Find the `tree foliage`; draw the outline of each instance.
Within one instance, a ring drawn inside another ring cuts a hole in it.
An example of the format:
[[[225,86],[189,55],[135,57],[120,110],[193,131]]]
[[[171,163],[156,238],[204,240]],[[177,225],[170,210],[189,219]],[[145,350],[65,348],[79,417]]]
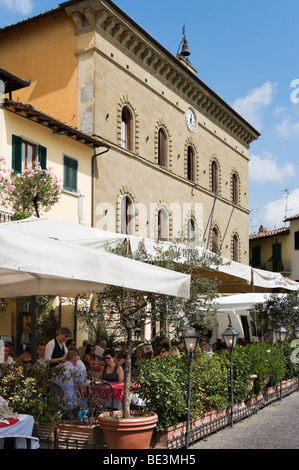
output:
[[[298,307],[299,301],[299,296],[298,292],[290,292],[284,295],[275,293],[271,295],[267,301],[263,303],[256,303],[253,307],[257,314],[257,319],[262,335],[265,335],[267,331],[277,328],[282,325],[288,326],[293,329],[299,326],[299,311]]]
[[[201,332],[204,337],[212,327],[203,308],[208,309],[208,302],[215,298],[219,283],[216,278],[206,278],[201,274],[201,269],[219,265],[221,261],[220,256],[203,254],[195,247],[191,245],[183,245],[182,239],[167,245],[157,241],[153,253],[148,253],[143,242],[140,243],[138,248],[134,253],[130,250],[127,241],[121,243],[115,248],[106,248],[112,253],[131,258],[167,269],[176,270],[191,275],[190,299],[183,299],[178,297],[142,292],[129,292],[121,287],[107,286],[103,292],[99,294],[99,305],[98,312],[93,312],[92,319],[96,321],[96,315],[102,318],[104,314],[107,323],[111,322],[119,329],[119,333],[125,336],[127,345],[126,352],[125,377],[124,417],[129,418],[129,398],[131,371],[132,343],[135,329],[140,327],[142,321],[149,321],[154,324],[160,322],[160,335],[166,336],[166,331],[164,327],[167,321],[178,327],[181,321],[187,329],[191,326]]]
[[[4,168],[5,164],[5,160],[2,156],[0,160],[0,200],[4,206],[10,208],[17,219],[25,218],[34,215],[40,218],[41,211],[48,212],[59,200],[61,192],[61,187],[57,177],[50,168],[43,170],[38,162],[33,165],[31,169],[24,169],[22,173],[16,173],[13,169],[8,170]]]

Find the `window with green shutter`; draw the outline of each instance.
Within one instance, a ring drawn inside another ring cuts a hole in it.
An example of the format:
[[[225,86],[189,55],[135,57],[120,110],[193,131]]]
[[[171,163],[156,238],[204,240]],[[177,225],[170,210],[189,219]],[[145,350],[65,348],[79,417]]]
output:
[[[249,264],[253,267],[260,267],[261,265],[261,247],[259,246],[254,246],[256,247],[252,247],[252,257]]]
[[[295,250],[299,250],[299,231],[298,231],[294,233],[295,249]]]
[[[37,158],[43,170],[47,169],[47,148],[42,146],[31,142],[19,136],[12,135],[12,166],[13,170],[17,173],[21,173],[25,169],[30,169],[36,163]]]
[[[64,189],[73,192],[77,192],[77,183],[78,165],[78,161],[68,156],[64,155]]]

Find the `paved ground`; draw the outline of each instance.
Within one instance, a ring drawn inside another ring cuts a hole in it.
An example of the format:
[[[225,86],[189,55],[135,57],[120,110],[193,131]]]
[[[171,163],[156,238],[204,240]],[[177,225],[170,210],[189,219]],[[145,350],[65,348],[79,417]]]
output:
[[[295,392],[279,401],[275,402],[258,411],[258,413],[249,417],[244,420],[234,424],[233,428],[228,427],[190,446],[190,450],[195,449],[299,449],[299,417],[298,413],[299,407],[299,392]]]

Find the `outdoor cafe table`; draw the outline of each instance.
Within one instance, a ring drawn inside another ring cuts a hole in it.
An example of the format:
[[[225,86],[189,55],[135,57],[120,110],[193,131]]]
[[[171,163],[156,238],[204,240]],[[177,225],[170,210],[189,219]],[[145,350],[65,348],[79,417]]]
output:
[[[37,449],[40,447],[38,438],[35,431],[35,424],[33,416],[20,414],[15,418],[3,420],[0,420],[0,450],[5,448],[5,438],[14,438],[14,447],[18,449],[27,449],[27,440],[30,440],[30,449]]]
[[[124,383],[123,382],[117,383],[119,382],[110,382],[114,390],[114,397],[113,401],[115,410],[116,409],[121,410],[123,409],[124,387]],[[111,406],[111,399],[107,398],[109,399],[101,399],[105,406]],[[100,381],[94,383],[96,387],[98,385],[102,382]]]
[[[121,410],[123,409],[124,389],[124,383],[122,382],[110,382],[114,390],[114,397],[113,404],[115,409]],[[140,399],[136,393],[134,393],[134,386],[132,386],[130,392],[130,402],[131,404],[135,404],[139,406],[144,406],[144,402]],[[103,403],[108,406],[111,405],[111,399],[102,399]],[[101,383],[101,381],[97,381],[99,382],[95,382],[95,386]]]

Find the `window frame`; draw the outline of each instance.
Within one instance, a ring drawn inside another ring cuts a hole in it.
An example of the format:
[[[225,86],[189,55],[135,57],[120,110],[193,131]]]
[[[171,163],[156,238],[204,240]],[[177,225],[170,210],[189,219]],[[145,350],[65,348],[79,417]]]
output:
[[[132,136],[133,124],[133,120],[131,111],[128,106],[126,106],[126,105],[122,107],[121,116],[121,147],[128,150],[132,151],[133,150],[132,146],[133,140]]]
[[[63,155],[63,190],[71,193],[76,194],[78,193],[78,172],[79,164],[78,159],[76,159],[68,155],[64,154]],[[67,185],[67,175],[69,180],[69,185]],[[73,179],[75,173],[75,185]],[[67,174],[67,170],[69,170],[69,175],[68,175]]]
[[[239,238],[237,234],[234,234],[232,238],[232,260],[238,262],[239,260]]]
[[[187,179],[190,181],[195,182],[195,152],[194,148],[190,145],[188,145],[187,150]]]
[[[217,228],[215,227],[213,227],[212,231],[212,235],[211,239],[212,243],[212,247],[211,251],[216,254],[217,253],[219,252],[219,232]],[[216,252],[215,250],[216,247]]]
[[[214,159],[211,164],[211,179],[212,177],[211,186],[212,192],[216,193],[214,194],[218,193],[218,189],[219,181],[218,183],[219,175],[219,170],[217,162]]]
[[[164,128],[160,127],[158,130],[158,165],[164,168],[167,168],[167,134]],[[160,137],[163,136],[163,139]]]
[[[42,169],[45,170],[47,169],[47,148],[36,142],[22,136],[12,134],[12,167],[15,173],[22,173],[26,169],[30,169],[35,163],[39,162]],[[26,159],[28,163],[28,154],[27,150],[29,146],[33,149],[34,158],[31,164],[31,167],[27,165]],[[23,158],[23,151],[25,147],[25,153]],[[26,163],[26,165],[22,164]]]
[[[163,208],[160,208],[157,215],[158,221],[158,240],[165,241],[167,241],[169,237],[169,217],[167,212],[165,208],[161,207]],[[164,214],[164,218],[162,218],[162,214]]]
[[[121,227],[121,233],[127,235],[133,235],[133,202],[129,195],[128,194],[124,194],[121,199],[120,203]]]
[[[238,193],[238,188],[239,182],[238,175],[235,173],[233,173],[232,176],[232,201],[234,204],[238,204],[239,200]]]

